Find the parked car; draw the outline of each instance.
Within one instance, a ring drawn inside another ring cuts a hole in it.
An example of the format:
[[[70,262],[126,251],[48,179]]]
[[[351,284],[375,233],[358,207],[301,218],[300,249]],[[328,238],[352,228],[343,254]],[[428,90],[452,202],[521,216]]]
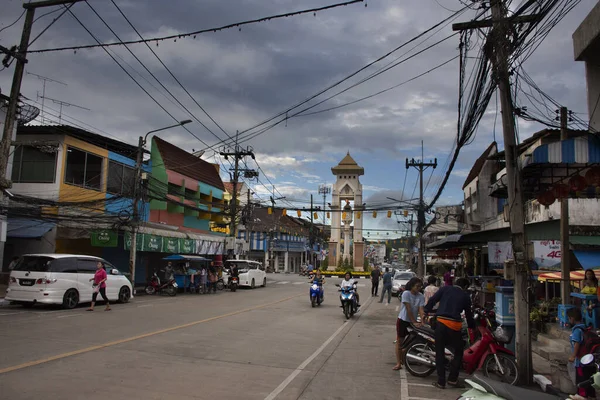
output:
[[[227,260],[225,263],[225,268],[230,269],[234,263],[237,265],[239,277],[239,286],[247,286],[254,288],[258,285],[265,287],[266,285],[266,274],[264,265],[256,261],[246,260]]]
[[[396,295],[404,291],[406,285],[410,279],[416,276],[415,272],[407,271],[399,271],[394,275],[392,283],[392,295]]]
[[[132,286],[129,280],[116,268],[102,258],[91,256],[68,254],[29,254],[21,257],[10,274],[9,283],[4,300],[28,306],[32,306],[37,303],[46,304],[60,304],[65,308],[71,309],[82,303],[89,303],[92,299],[93,289],[90,280],[94,275],[99,261],[104,263],[107,274],[106,293],[109,300],[127,303],[132,297]]]

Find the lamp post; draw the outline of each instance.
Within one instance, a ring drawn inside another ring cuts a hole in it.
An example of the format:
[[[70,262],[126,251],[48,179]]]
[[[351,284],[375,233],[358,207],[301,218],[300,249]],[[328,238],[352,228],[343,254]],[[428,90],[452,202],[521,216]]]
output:
[[[179,123],[158,129],[147,132],[144,137],[140,136],[139,139],[136,161],[133,204],[132,217],[132,226],[130,250],[130,258],[129,265],[130,269],[132,286],[135,293],[135,265],[137,249],[137,233],[139,222],[139,202],[142,194],[141,187],[141,181],[143,157],[143,150],[149,134],[184,125],[193,122],[190,120],[182,120]]]

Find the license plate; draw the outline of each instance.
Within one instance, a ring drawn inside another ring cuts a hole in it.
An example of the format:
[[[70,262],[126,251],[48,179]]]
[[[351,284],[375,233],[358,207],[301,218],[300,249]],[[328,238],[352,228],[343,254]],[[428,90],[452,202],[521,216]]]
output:
[[[21,286],[33,286],[35,282],[35,280],[33,279],[20,279],[19,282]]]
[[[178,286],[178,284],[174,282],[173,285],[173,287],[177,288]]]

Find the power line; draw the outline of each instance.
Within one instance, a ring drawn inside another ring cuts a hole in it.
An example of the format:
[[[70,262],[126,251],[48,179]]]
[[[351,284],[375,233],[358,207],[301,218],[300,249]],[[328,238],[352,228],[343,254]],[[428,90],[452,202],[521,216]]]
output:
[[[114,46],[144,43],[152,42],[156,42],[173,39],[175,41],[182,38],[195,36],[201,34],[220,31],[233,28],[240,28],[241,26],[300,15],[310,13],[314,13],[331,9],[363,2],[365,0],[353,0],[325,6],[286,13],[269,16],[230,24],[219,27],[209,28],[187,33],[176,34],[172,35],[147,39],[134,40],[117,43],[101,43],[99,42],[95,45],[85,45],[61,47],[28,51],[27,53],[41,53],[71,50],[87,49],[100,47],[104,48]]]
[[[8,29],[13,26],[20,21],[25,14],[27,10],[24,10],[21,14],[15,21],[10,24],[6,26],[1,29],[0,28],[0,33],[7,29]]]
[[[52,22],[43,29],[29,44],[30,47],[34,42],[36,42],[38,38],[42,36],[49,28],[63,16],[75,3],[72,3],[67,6],[65,6],[65,8],[60,15],[52,20]]]

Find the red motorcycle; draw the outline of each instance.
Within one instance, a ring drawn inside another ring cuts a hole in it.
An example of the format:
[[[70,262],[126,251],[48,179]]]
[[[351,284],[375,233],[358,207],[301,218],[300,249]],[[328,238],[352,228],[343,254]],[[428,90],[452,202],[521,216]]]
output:
[[[178,286],[175,279],[166,279],[162,283],[155,270],[152,276],[145,289],[145,291],[148,295],[159,294],[164,291],[166,293],[170,296],[176,296]]]
[[[512,334],[501,326],[496,327],[494,311],[479,308],[474,311],[474,319],[479,322],[477,328],[476,340],[463,351],[462,369],[470,375],[477,370],[481,370],[486,377],[495,378],[505,383],[512,385],[516,384],[518,377],[518,372],[514,353],[504,346],[512,340]],[[429,327],[416,327],[412,326],[408,329],[409,334],[403,343],[403,348],[407,349],[405,360],[406,368],[412,375],[420,377],[427,377],[435,371],[436,367],[435,361],[436,355],[434,330]],[[451,349],[445,348],[447,366],[453,355]]]

